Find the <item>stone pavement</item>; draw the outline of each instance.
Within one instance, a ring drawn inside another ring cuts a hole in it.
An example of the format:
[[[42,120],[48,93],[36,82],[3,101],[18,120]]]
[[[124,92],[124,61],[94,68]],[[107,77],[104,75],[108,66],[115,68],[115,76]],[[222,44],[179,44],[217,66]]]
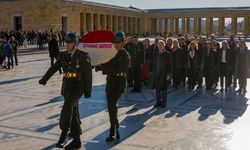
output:
[[[109,121],[106,107],[106,103],[104,90],[105,84],[105,77],[98,73],[94,73],[94,78],[93,91],[91,99],[80,98],[80,109],[83,132],[82,139],[83,145],[82,149],[91,150],[103,150],[107,149],[126,150],[145,150],[149,149],[162,150],[250,150],[250,112],[248,106],[249,92],[245,95],[237,95],[232,91],[227,95],[221,93],[216,90],[208,92],[202,91],[189,91],[183,88],[177,90],[171,89],[168,96],[168,108],[164,109],[156,109],[151,106],[154,104],[154,94],[152,90],[144,89],[142,93],[138,94],[127,92],[123,95],[120,102],[119,117],[121,124],[120,130],[122,138],[120,144],[106,144],[105,139],[109,129]],[[63,97],[60,96],[61,76],[58,72],[52,78],[45,87],[39,85],[38,81],[49,66],[49,60],[47,52],[39,54],[25,55],[20,56],[20,64],[12,70],[6,71],[0,69],[0,150],[48,150],[53,149],[60,133],[58,125],[59,114],[63,103]]]

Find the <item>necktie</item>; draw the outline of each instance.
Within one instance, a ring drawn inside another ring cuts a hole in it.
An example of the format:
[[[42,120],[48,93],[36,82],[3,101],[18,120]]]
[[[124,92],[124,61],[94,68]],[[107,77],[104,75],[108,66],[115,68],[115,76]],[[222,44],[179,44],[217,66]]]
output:
[[[241,48],[240,51],[241,55],[242,54],[244,53],[244,49]]]

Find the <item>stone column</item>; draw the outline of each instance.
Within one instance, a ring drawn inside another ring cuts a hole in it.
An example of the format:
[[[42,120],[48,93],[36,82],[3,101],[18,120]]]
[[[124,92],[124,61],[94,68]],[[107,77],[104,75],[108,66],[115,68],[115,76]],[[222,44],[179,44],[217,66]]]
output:
[[[92,12],[90,15],[90,31],[93,31],[94,29],[94,14]]]
[[[123,16],[120,16],[120,20],[121,24],[120,28],[122,29],[120,29],[123,33],[124,31],[124,25],[123,20]]]
[[[174,19],[172,18],[170,18],[170,31],[173,35],[174,31]]]
[[[113,22],[112,15],[108,15],[108,29],[111,30],[113,29]]]
[[[244,32],[245,36],[249,36],[249,28],[250,30],[249,18],[250,17],[246,16],[244,18]]]
[[[218,32],[220,36],[224,35],[225,19],[224,17],[220,17],[219,20],[219,28]]]
[[[194,18],[194,27],[193,32],[196,36],[198,33],[198,19],[196,18]]]
[[[83,34],[86,30],[86,13],[81,13],[81,31]]]
[[[107,28],[107,15],[105,13],[103,16],[103,29],[106,30]]]
[[[137,30],[138,34],[141,34],[142,33],[141,28],[141,19],[139,18],[137,18]]]
[[[96,29],[99,30],[101,29],[100,20],[100,14],[96,14]]]
[[[233,17],[232,20],[231,32],[235,34],[237,34],[237,17]]]
[[[164,29],[167,34],[169,32],[168,27],[168,20],[170,19],[166,18],[164,19],[165,21],[165,29]]]
[[[198,25],[198,29],[197,34],[200,35],[201,35],[201,30],[202,32],[201,28],[202,30],[202,24],[201,26],[202,21],[201,18],[197,18],[198,22],[197,20],[198,24],[197,27]]]
[[[128,17],[123,17],[124,21],[123,20],[124,24],[124,32],[127,33],[129,32]]]
[[[149,34],[155,34],[157,30],[156,31],[157,25],[156,27],[157,21],[158,20],[154,18],[152,19],[151,20],[151,33]]]
[[[175,34],[179,34],[179,18],[175,18]]]
[[[162,27],[163,29],[162,24],[162,18],[159,18],[159,24],[158,28],[159,26],[158,32],[161,33],[162,33]]]
[[[136,32],[137,34],[138,29],[137,31],[137,18],[135,17],[134,16],[133,21],[134,25],[133,23],[134,30],[133,28],[135,34]]]
[[[185,33],[187,31],[185,29],[186,25],[185,18],[182,18],[182,33]]]
[[[210,32],[210,18],[207,17],[206,20],[206,34],[209,34]]]
[[[133,34],[134,32],[134,28],[133,17],[129,17],[129,25],[130,23],[129,28],[129,32]]]
[[[118,30],[118,16],[116,14],[114,17],[114,22],[115,20],[114,25],[114,32],[117,32]]]
[[[190,33],[190,18],[187,18],[186,21],[186,29],[187,27],[186,31],[189,35]]]
[[[210,33],[211,35],[214,31],[213,22],[213,17],[210,17]]]

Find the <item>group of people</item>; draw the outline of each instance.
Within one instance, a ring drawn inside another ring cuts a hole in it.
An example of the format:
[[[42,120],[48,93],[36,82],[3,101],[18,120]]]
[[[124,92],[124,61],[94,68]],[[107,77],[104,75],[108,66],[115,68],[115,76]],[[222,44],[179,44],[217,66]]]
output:
[[[17,40],[16,40],[14,36],[10,37],[10,39],[6,39],[6,37],[2,36],[0,36],[0,68],[3,69],[10,69],[14,67],[14,63],[16,65],[18,65],[17,51],[19,44]]]
[[[60,53],[56,50],[58,54],[56,63],[51,63],[51,66],[38,83],[44,86],[54,73],[62,68],[63,72],[62,94],[64,97],[64,103],[61,111],[60,120],[60,128],[62,131],[56,147],[68,149],[77,148],[81,148],[81,141],[80,136],[82,133],[78,105],[79,98],[83,95],[87,98],[91,97],[92,85],[92,69],[94,67],[96,72],[100,71],[107,76],[106,91],[108,109],[110,121],[110,132],[105,142],[112,142],[120,140],[118,113],[118,102],[127,85],[133,87],[132,92],[140,92],[143,83],[156,90],[156,102],[155,107],[166,108],[167,96],[167,89],[170,84],[175,88],[187,85],[189,89],[201,88],[203,84],[203,79],[205,76],[205,85],[207,90],[211,90],[213,87],[216,88],[219,80],[221,84],[221,91],[228,90],[232,84],[235,88],[238,80],[239,84],[239,93],[246,93],[246,83],[248,75],[250,57],[248,48],[243,40],[236,40],[232,33],[229,41],[217,42],[213,34],[209,38],[205,36],[198,37],[194,36],[190,38],[187,34],[176,39],[170,37],[166,38],[159,37],[155,38],[155,41],[151,46],[149,38],[140,42],[137,35],[126,38],[124,32],[117,32],[114,36],[113,43],[117,53],[111,60],[105,63],[94,66],[91,66],[91,61],[89,55],[85,52],[78,50],[76,46],[80,43],[78,33],[72,32],[66,36],[66,51]],[[66,146],[69,135],[73,138],[72,142]],[[53,36],[49,44],[57,43],[52,41],[57,36]],[[58,48],[51,46],[51,50]]]
[[[66,32],[64,31],[57,31],[50,29],[52,30],[44,30],[40,29],[28,31],[18,31],[2,29],[1,31],[0,29],[0,35],[4,37],[5,37],[6,41],[8,41],[12,38],[10,37],[14,37],[19,44],[19,46],[27,47],[27,45],[37,45],[39,49],[41,49],[45,47],[45,46],[51,38],[52,36],[52,34],[56,34],[60,46],[65,46],[65,40]]]
[[[37,44],[37,45],[39,49],[43,49],[47,43],[50,51],[52,62],[53,63],[55,58],[56,59],[57,59],[59,51],[59,46],[65,46],[65,39],[66,33],[63,31],[59,31],[61,32],[51,30],[51,31],[40,30],[34,31],[23,31],[5,30],[1,30],[0,33],[0,68],[5,69],[10,69],[14,67],[14,65],[18,65],[18,59],[17,55],[19,46],[20,47],[26,47],[27,49],[27,45],[33,45]]]
[[[239,85],[239,93],[246,93],[246,83],[249,71],[250,57],[249,51],[244,40],[236,39],[234,34],[231,34],[229,40],[225,40],[220,43],[216,39],[214,33],[208,37],[206,36],[194,36],[190,37],[186,34],[175,39],[171,37],[156,37],[154,43],[150,45],[150,39],[145,39],[139,42],[137,34],[128,38],[125,48],[129,54],[130,64],[128,75],[128,86],[133,87],[132,92],[140,92],[142,83],[143,83],[153,88],[158,88],[155,79],[159,73],[159,69],[164,69],[165,66],[161,63],[166,60],[164,59],[159,62],[159,54],[163,51],[159,48],[164,44],[164,52],[168,53],[169,57],[168,56],[171,68],[168,73],[171,77],[171,80],[165,82],[175,88],[188,85],[188,88],[193,90],[197,88],[201,88],[203,84],[203,79],[205,76],[205,86],[207,91],[217,87],[217,86],[220,81],[220,92],[227,91],[232,85],[235,89],[237,86],[237,80]],[[158,82],[163,84],[164,81]]]

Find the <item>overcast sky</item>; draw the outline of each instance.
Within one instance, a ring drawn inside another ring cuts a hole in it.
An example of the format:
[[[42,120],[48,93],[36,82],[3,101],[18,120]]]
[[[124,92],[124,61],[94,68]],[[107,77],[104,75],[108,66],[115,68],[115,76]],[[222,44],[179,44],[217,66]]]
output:
[[[132,4],[132,6],[137,7],[143,9],[164,8],[187,8],[214,7],[231,7],[246,6],[250,6],[250,0],[87,0],[89,1],[103,3],[121,6],[127,7],[131,5],[129,4]]]

